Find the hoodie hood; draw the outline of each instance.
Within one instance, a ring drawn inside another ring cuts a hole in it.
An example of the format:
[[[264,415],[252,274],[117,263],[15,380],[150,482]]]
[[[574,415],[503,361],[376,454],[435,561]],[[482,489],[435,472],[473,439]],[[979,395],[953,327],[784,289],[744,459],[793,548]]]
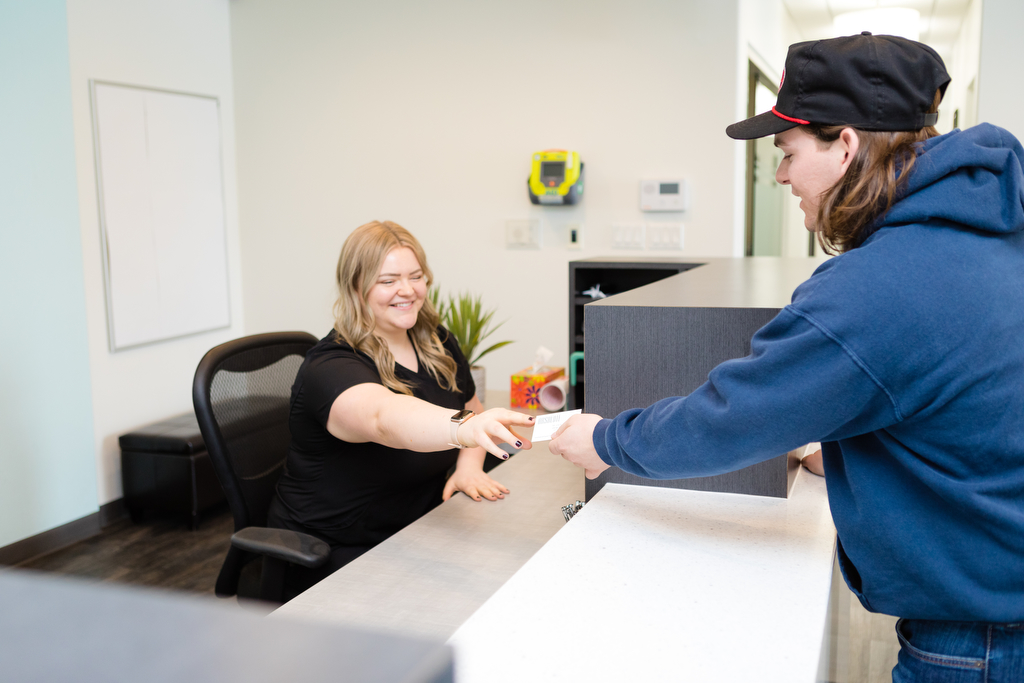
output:
[[[1024,231],[1024,148],[1011,134],[999,127],[984,123],[963,131],[957,130],[928,140],[922,144],[920,154],[901,197],[879,221],[879,228],[910,223],[924,223],[934,220],[959,224],[982,231],[996,233],[1010,233]]]

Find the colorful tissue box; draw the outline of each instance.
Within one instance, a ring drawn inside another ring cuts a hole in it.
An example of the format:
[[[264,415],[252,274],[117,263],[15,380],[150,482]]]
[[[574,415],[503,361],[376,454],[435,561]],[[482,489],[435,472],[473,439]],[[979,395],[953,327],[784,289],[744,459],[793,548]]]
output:
[[[564,367],[555,367],[545,366],[537,370],[528,368],[511,376],[511,408],[540,408],[539,395],[541,388],[546,384],[565,375]]]

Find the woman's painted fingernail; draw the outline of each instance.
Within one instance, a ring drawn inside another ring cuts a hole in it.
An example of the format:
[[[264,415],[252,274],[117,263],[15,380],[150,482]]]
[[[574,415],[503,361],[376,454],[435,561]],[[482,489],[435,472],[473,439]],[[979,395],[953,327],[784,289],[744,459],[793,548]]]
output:
[[[517,440],[515,443],[515,445],[517,448],[521,448],[523,444],[522,443],[522,442]]]
[[[529,421],[534,421],[535,419],[535,417],[533,416],[528,417]]]
[[[509,456],[508,454],[504,454],[500,457],[504,460],[507,460]]]

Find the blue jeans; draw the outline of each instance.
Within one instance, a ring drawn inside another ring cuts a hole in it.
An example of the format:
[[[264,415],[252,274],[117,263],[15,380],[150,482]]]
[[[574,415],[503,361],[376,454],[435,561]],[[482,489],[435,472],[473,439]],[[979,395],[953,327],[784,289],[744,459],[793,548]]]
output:
[[[901,645],[897,664],[892,673],[893,683],[1019,683],[1024,682],[1024,623],[1008,624],[990,624],[978,622],[953,622],[900,619],[895,628]]]

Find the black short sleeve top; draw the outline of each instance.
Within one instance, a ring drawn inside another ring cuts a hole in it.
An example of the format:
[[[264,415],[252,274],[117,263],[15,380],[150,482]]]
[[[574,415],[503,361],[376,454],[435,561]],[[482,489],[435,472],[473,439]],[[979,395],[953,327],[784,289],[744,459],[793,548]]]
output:
[[[347,443],[330,434],[326,427],[332,404],[347,389],[362,383],[383,383],[372,359],[339,339],[333,330],[308,352],[292,387],[290,420],[291,442],[284,473],[278,483],[276,513],[285,526],[316,535],[334,545],[375,545],[439,504],[449,469],[456,463],[457,449],[426,453],[391,448],[375,443]],[[396,376],[412,386],[414,397],[457,411],[476,393],[469,367],[455,340],[445,328],[439,326],[438,333],[448,354],[457,362],[457,392],[444,389],[421,365],[418,373],[395,363]]]

